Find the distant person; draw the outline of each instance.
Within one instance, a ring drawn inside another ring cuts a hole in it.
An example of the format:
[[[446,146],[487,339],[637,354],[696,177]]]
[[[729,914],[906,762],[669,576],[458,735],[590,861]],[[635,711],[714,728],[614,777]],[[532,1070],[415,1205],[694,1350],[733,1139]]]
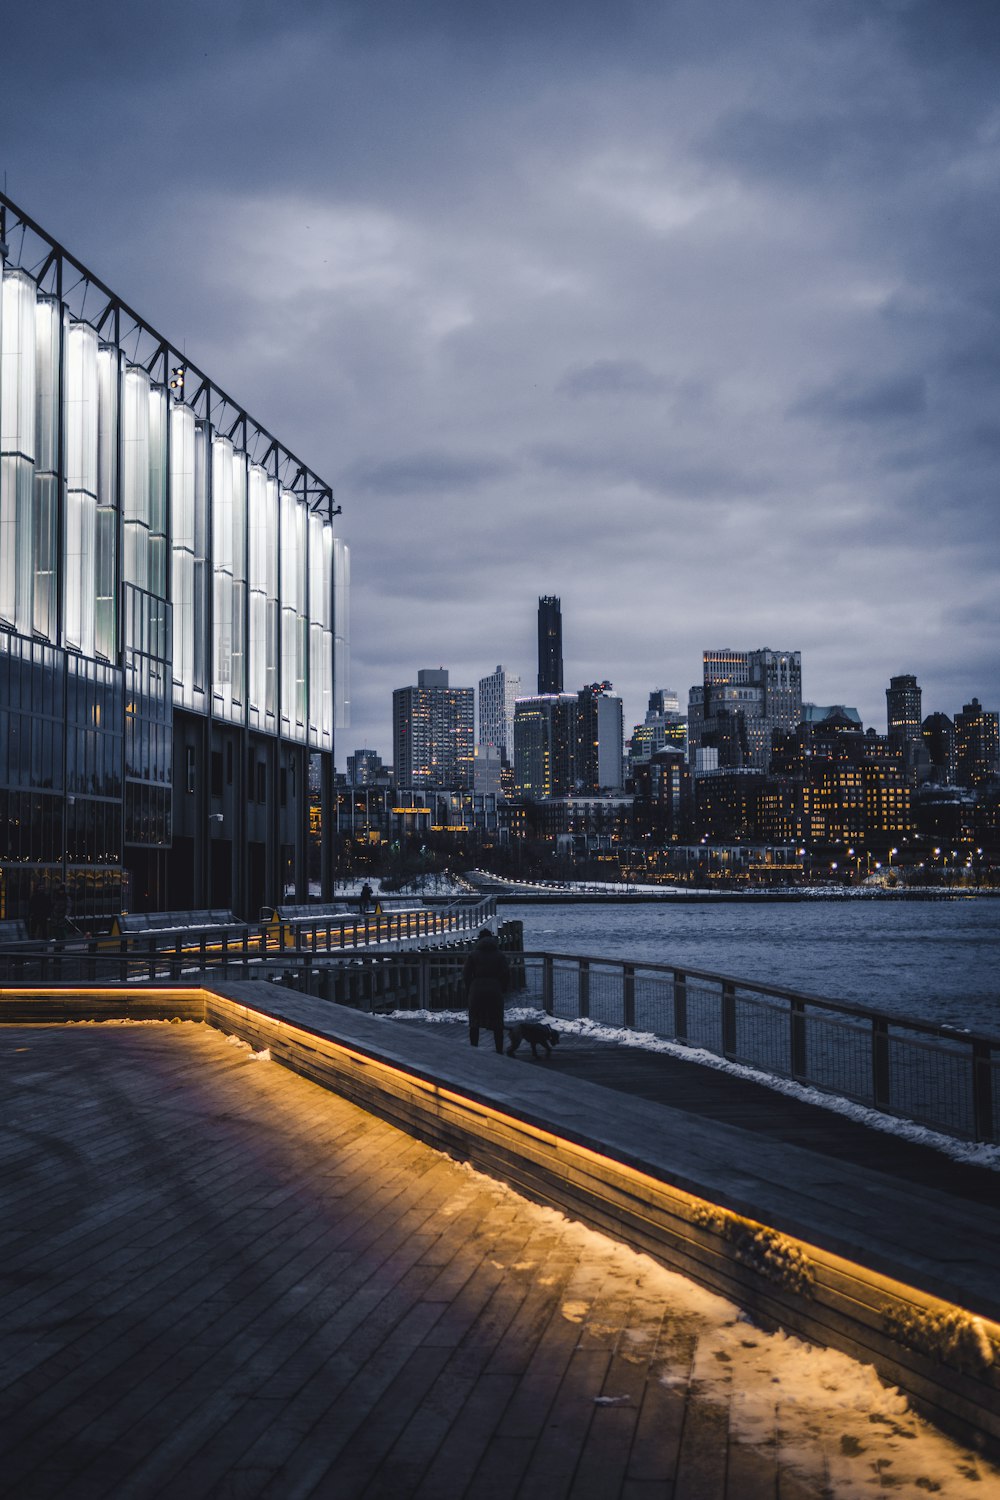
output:
[[[509,988],[510,978],[508,962],[492,930],[482,929],[463,967],[463,979],[469,1011],[469,1034],[471,1046],[478,1047],[480,1027],[493,1031],[496,1053],[502,1053],[504,1037],[504,995]]]
[[[29,902],[28,915],[28,930],[30,938],[45,940],[48,936],[52,902],[46,881],[39,881],[34,888]]]
[[[373,894],[373,889],[369,883],[365,882],[362,887],[359,900],[359,910],[362,915],[367,915],[371,908]]]
[[[50,925],[51,935],[57,939],[65,938],[69,930],[69,920],[70,906],[68,893],[65,886],[62,882],[58,882],[54,887],[51,898],[50,919]]]

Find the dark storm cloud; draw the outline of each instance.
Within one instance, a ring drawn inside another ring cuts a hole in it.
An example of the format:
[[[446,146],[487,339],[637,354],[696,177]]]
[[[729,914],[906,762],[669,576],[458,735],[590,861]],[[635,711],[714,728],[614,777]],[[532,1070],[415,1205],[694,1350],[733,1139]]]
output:
[[[927,408],[926,384],[923,377],[901,375],[873,381],[858,377],[845,376],[837,382],[802,398],[791,409],[791,415],[854,423],[891,423],[920,416]]]
[[[465,456],[446,453],[429,453],[425,452],[360,464],[353,474],[354,487],[361,493],[383,495],[413,495],[466,493],[513,474],[515,465],[503,460],[487,456]]]
[[[596,396],[645,396],[662,394],[669,384],[639,360],[605,358],[567,372],[558,383],[557,390],[573,398]]]

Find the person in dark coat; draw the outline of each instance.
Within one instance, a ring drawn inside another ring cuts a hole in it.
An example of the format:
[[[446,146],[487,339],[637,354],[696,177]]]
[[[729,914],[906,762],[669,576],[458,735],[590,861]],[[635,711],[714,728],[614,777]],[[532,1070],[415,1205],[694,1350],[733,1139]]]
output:
[[[36,939],[47,939],[52,902],[48,888],[44,881],[39,881],[34,890],[30,899],[28,911],[29,929],[29,937]]]
[[[497,1053],[502,1053],[504,1034],[504,995],[509,987],[509,966],[493,932],[483,928],[463,967],[463,978],[469,1010],[469,1035],[471,1046],[478,1046],[480,1027],[492,1031]]]

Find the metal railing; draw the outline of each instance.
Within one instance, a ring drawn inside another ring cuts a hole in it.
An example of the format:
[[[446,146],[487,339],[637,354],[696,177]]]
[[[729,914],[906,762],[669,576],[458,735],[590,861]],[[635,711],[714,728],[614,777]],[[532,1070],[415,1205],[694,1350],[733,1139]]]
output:
[[[557,1018],[587,1018],[609,1027],[651,1034],[882,1111],[957,1137],[986,1142],[1000,1142],[1000,1039],[718,974],[651,963],[634,963],[550,953],[511,953],[513,987],[507,1003],[535,1007]],[[445,1008],[464,1005],[460,974],[464,954],[434,952],[414,956],[414,964],[384,958],[365,976],[336,981],[300,974],[298,982],[318,995],[335,982],[341,993],[327,995],[368,1009]]]
[[[533,1006],[557,1018],[587,1018],[610,1027],[651,1034],[966,1139],[1000,1143],[1000,1039],[722,975],[659,964],[546,953],[511,953],[511,1005]],[[165,947],[162,933],[147,948],[134,943],[119,953],[117,941],[86,952],[27,952],[24,948],[0,950],[0,976],[10,984],[131,983],[179,979],[205,968],[233,978],[272,979],[314,996],[370,1011],[464,1007],[461,973],[468,936],[494,918],[494,903],[489,899],[437,912],[391,913],[347,924],[321,923],[284,933],[202,934]]]
[[[179,928],[51,942],[24,942],[0,947],[0,983],[132,982],[174,980],[188,973],[221,968],[227,973],[246,972],[302,958],[333,960],[354,953],[382,949],[397,953],[449,941],[466,942],[470,936],[495,920],[496,901],[488,896],[478,900],[457,902],[447,907],[399,909],[359,916],[332,916],[314,921],[279,919],[260,925]]]

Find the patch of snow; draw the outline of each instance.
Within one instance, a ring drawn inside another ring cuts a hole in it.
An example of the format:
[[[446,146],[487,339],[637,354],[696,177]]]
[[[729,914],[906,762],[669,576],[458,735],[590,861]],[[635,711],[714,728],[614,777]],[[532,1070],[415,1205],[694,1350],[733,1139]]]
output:
[[[609,1044],[669,1055],[682,1061],[693,1062],[763,1086],[787,1096],[840,1115],[872,1128],[938,1151],[959,1162],[1000,1172],[1000,1145],[960,1140],[903,1118],[889,1115],[838,1095],[829,1094],[805,1084],[725,1059],[710,1051],[647,1033],[611,1026],[586,1018],[564,1018],[545,1015],[536,1007],[508,1007],[505,1013],[507,1022],[541,1018],[559,1032]],[[379,1018],[398,1021],[414,1020],[432,1024],[467,1022],[467,1011],[398,1010]]]

